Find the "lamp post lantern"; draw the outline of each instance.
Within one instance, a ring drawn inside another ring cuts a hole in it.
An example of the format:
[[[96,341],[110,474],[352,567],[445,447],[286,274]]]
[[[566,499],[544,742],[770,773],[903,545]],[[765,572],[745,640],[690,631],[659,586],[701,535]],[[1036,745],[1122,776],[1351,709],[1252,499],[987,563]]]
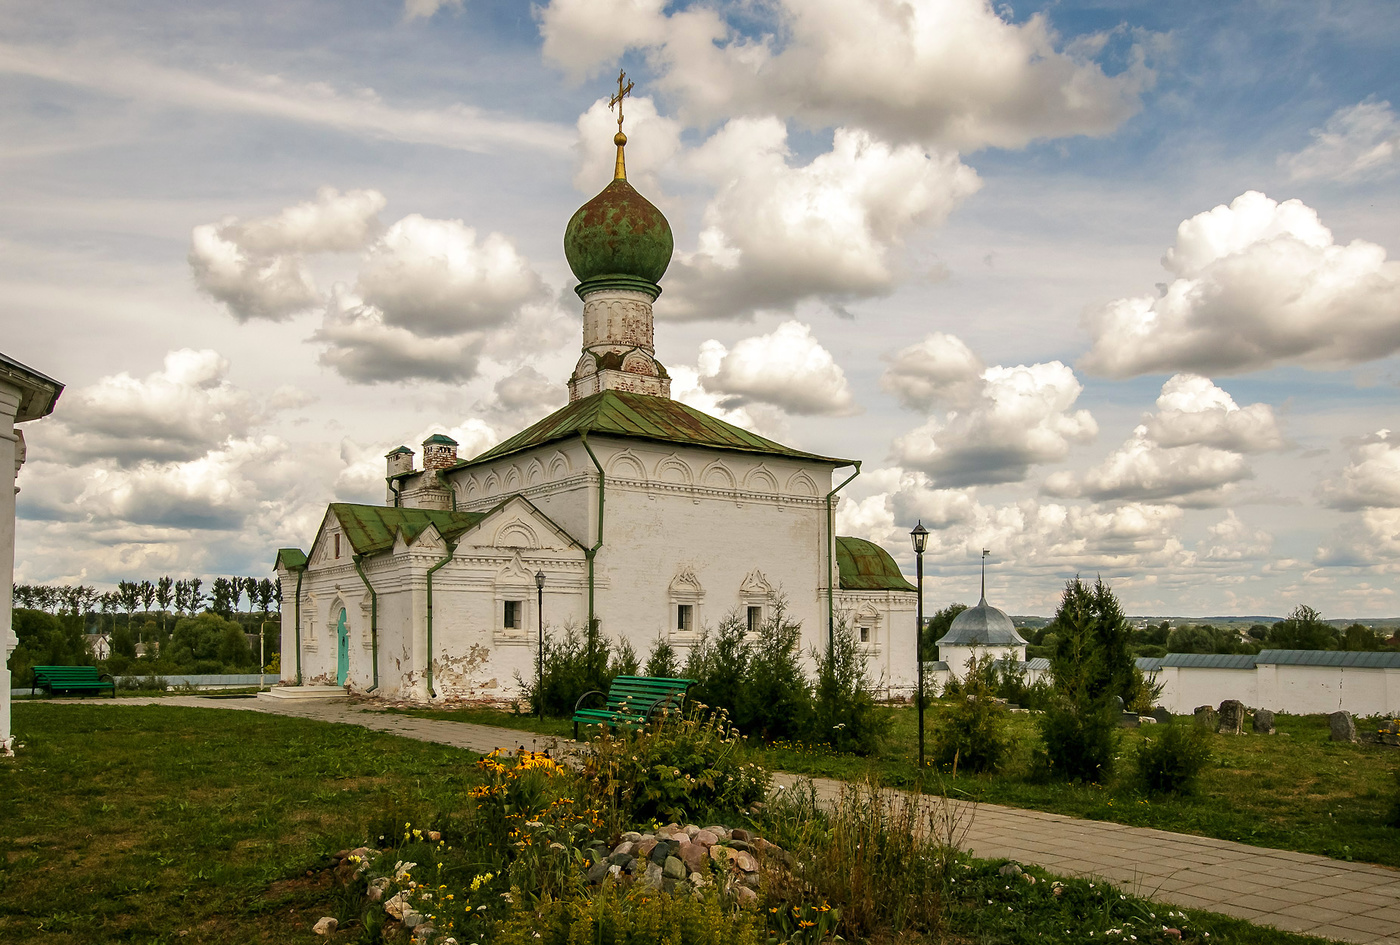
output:
[[[542,719],[543,705],[543,590],[546,579],[544,571],[539,569],[534,576],[537,589],[538,648],[537,653],[537,687],[535,700],[538,718]]]
[[[923,776],[925,760],[924,744],[925,740],[924,729],[924,659],[922,647],[922,640],[924,627],[923,608],[923,568],[922,559],[927,543],[928,531],[919,520],[915,527],[911,532],[911,540],[916,556],[917,596],[916,638],[917,690],[916,700],[918,717],[918,766],[921,781]]]

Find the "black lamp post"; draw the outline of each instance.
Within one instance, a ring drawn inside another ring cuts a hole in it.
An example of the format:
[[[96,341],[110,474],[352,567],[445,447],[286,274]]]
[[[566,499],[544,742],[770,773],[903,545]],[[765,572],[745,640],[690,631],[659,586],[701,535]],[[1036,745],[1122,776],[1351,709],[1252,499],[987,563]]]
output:
[[[534,576],[537,589],[538,644],[537,684],[536,699],[537,716],[542,720],[543,704],[543,593],[546,577],[543,571],[539,569]]]
[[[922,648],[922,639],[924,626],[923,609],[923,569],[922,558],[927,544],[928,530],[924,528],[920,520],[910,534],[916,557],[917,591],[916,648],[917,672],[918,752],[918,768],[922,780],[925,762],[924,743],[924,658]]]

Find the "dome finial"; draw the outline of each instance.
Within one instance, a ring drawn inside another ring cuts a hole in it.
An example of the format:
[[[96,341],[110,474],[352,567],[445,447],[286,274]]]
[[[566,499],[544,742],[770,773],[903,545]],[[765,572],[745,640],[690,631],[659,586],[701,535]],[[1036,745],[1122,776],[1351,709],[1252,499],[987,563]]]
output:
[[[624,148],[627,142],[627,138],[622,129],[624,119],[623,108],[623,99],[631,93],[635,83],[628,81],[624,86],[625,76],[625,71],[620,70],[617,81],[618,85],[618,91],[609,101],[610,110],[615,106],[617,110],[617,117],[618,131],[614,138],[617,149],[614,180],[626,180],[626,175],[624,155]]]
[[[981,564],[981,603],[986,604],[985,591],[985,564],[987,557],[991,554],[990,549],[982,549]]]

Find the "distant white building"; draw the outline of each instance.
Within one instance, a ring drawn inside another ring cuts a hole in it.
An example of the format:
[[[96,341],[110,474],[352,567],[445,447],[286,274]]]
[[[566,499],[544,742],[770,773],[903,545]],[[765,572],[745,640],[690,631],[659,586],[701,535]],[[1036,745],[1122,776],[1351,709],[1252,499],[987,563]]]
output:
[[[1027,641],[1021,637],[1010,617],[1003,611],[988,604],[986,597],[985,561],[989,551],[984,551],[982,556],[981,595],[978,605],[964,610],[953,619],[947,633],[935,642],[938,652],[938,661],[933,665],[934,681],[944,686],[950,677],[963,678],[972,660],[988,657],[994,660],[1010,660],[1019,666],[1025,663]],[[1035,677],[1040,667],[1027,667]]]
[[[3,654],[0,664],[0,757],[13,755],[10,692],[12,685],[8,661],[17,644],[11,622],[13,583],[15,525],[15,496],[19,489],[16,483],[19,471],[26,458],[26,449],[23,434],[15,425],[41,418],[51,413],[63,388],[62,384],[0,353],[0,469],[11,471],[11,487],[0,489],[0,570],[7,576],[0,597],[0,650]]]
[[[670,378],[653,347],[653,306],[673,248],[669,224],[626,180],[620,134],[616,178],[574,215],[565,233],[565,249],[582,303],[583,347],[569,384],[569,404],[477,457],[458,458],[456,442],[438,434],[423,442],[421,469],[407,446],[387,454],[385,505],[331,504],[308,550],[282,549],[276,561],[283,594],[282,695],[293,696],[290,687],[345,687],[391,699],[502,698],[517,693],[516,677],[531,676],[542,624],[551,634],[571,625],[583,633],[595,618],[607,639],[628,642],[643,660],[660,637],[684,654],[704,632],[732,612],[757,632],[781,598],[802,627],[803,654],[824,650],[833,624],[846,618],[857,634],[873,676],[887,688],[909,692],[915,672],[915,591],[883,548],[833,532],[839,490],[859,473],[859,462],[792,449],[670,399]]]

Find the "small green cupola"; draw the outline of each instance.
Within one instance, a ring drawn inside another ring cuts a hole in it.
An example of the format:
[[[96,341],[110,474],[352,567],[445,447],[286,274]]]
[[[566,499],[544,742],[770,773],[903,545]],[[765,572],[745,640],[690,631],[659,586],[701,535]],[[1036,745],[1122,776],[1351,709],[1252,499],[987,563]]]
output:
[[[564,237],[564,251],[571,269],[580,283],[575,289],[581,298],[600,289],[625,289],[644,292],[654,300],[660,293],[659,281],[668,267],[674,248],[673,236],[668,222],[661,211],[635,190],[626,179],[624,153],[627,137],[622,131],[621,99],[631,90],[630,82],[624,89],[619,76],[619,94],[609,104],[618,106],[618,131],[614,138],[617,151],[614,179],[599,193],[576,211],[567,225]]]

